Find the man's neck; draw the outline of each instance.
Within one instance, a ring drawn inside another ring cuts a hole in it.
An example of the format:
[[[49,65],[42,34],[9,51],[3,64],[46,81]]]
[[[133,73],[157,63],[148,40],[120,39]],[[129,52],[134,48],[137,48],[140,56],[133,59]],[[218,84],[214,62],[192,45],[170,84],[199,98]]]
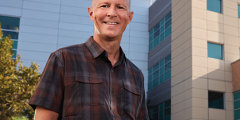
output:
[[[120,54],[120,44],[121,38],[119,39],[105,39],[100,36],[101,35],[95,35],[95,33],[93,37],[96,42],[105,50],[106,50],[108,54],[108,58],[111,62],[111,63],[113,67],[115,63],[119,60]]]

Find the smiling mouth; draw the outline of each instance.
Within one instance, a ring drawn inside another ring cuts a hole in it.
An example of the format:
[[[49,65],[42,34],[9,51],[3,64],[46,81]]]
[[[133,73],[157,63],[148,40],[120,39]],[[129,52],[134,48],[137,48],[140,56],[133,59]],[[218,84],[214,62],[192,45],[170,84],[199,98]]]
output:
[[[114,25],[118,24],[120,23],[112,22],[104,22],[105,24]]]

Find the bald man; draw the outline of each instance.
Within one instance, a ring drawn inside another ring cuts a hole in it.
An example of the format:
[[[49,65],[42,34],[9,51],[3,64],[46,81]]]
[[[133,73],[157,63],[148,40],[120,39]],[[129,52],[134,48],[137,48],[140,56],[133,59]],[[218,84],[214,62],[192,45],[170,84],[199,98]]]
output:
[[[145,100],[144,81],[143,75],[140,69],[133,64],[130,60],[126,58],[124,53],[120,45],[123,33],[133,17],[133,12],[130,12],[130,0],[92,0],[92,7],[87,8],[91,20],[94,21],[94,35],[89,38],[85,43],[62,48],[52,53],[49,58],[37,87],[29,103],[35,111],[35,120],[114,120],[148,120],[148,114]]]

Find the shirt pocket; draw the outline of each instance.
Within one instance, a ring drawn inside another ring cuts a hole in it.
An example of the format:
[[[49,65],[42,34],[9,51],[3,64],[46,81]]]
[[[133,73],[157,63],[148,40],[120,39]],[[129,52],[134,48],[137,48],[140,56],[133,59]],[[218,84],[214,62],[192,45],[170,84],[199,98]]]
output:
[[[103,84],[104,79],[102,75],[103,74],[87,74],[75,73],[75,79],[74,77],[75,84],[77,84],[78,95],[77,95],[80,99],[81,97],[81,104],[90,105],[96,105],[103,104],[103,100],[102,95],[103,97],[105,90]]]
[[[102,106],[104,103],[103,98],[100,97],[102,97],[104,92],[103,89],[103,84],[104,80],[101,74],[88,74],[78,73],[78,72],[74,74],[73,81],[67,88],[65,92],[65,97],[66,107],[64,111],[65,111],[65,115],[63,116],[72,116],[84,114],[90,114],[89,112],[91,108],[94,108],[94,106]]]
[[[125,91],[124,98],[124,109],[127,113],[128,112],[134,116],[135,116],[138,111],[139,107],[140,103],[139,105],[141,98],[141,93],[139,87],[133,84],[127,83],[125,81],[124,86]]]

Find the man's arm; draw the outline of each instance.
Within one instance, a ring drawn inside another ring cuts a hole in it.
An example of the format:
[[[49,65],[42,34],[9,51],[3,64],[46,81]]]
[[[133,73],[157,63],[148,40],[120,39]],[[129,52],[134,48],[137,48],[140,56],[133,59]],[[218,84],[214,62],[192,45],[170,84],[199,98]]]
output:
[[[57,120],[59,115],[58,113],[52,111],[40,106],[37,106],[35,112],[34,120]]]

